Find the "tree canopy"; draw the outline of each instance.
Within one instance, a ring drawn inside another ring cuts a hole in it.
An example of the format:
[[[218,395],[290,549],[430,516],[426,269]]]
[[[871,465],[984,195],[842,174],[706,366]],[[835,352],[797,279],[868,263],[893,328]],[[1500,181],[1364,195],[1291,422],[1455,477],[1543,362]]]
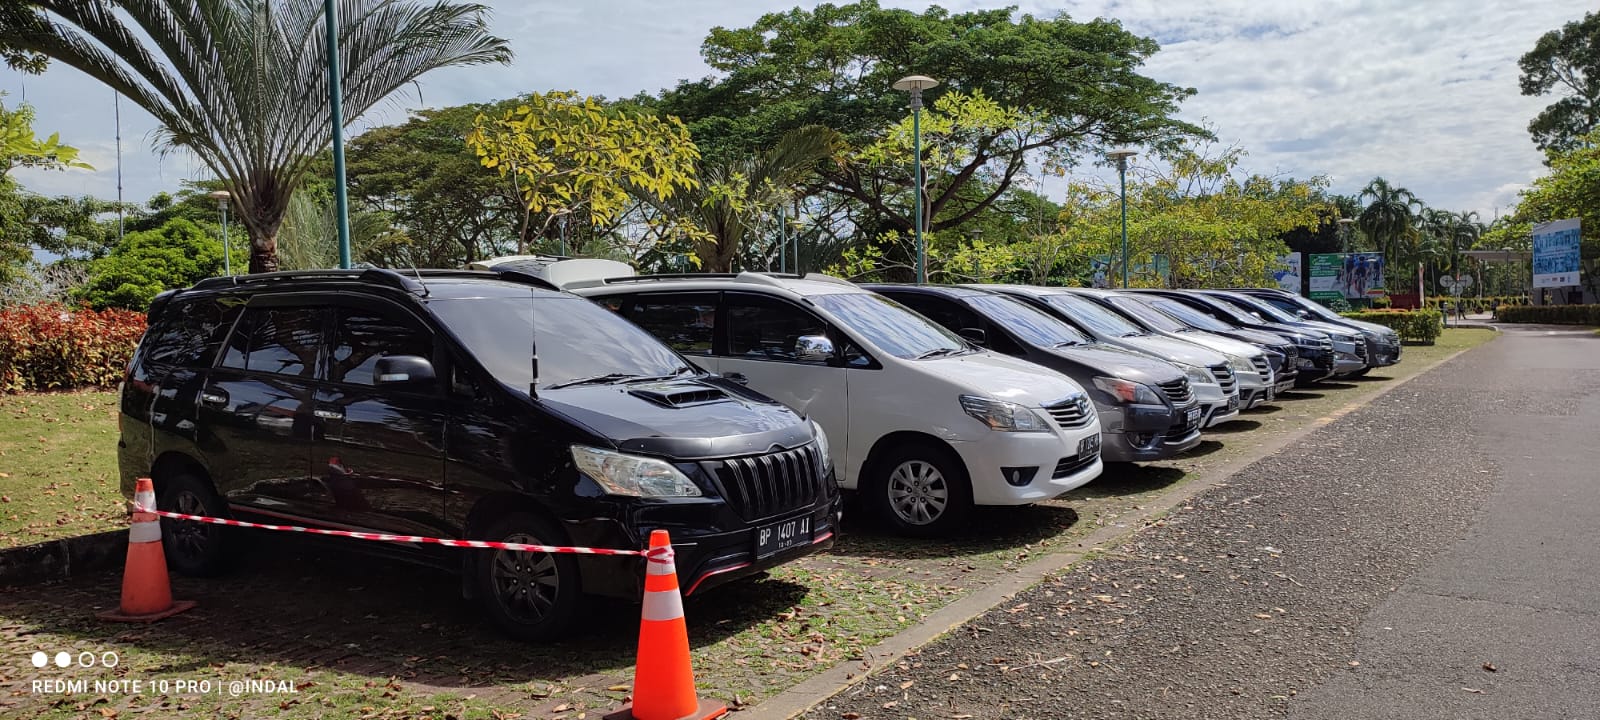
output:
[[[1570,22],[1541,36],[1534,48],[1520,58],[1520,85],[1523,96],[1540,96],[1555,93],[1560,97],[1536,116],[1528,128],[1539,148],[1548,151],[1571,150],[1580,139],[1600,128],[1600,12],[1589,12],[1580,20]]]

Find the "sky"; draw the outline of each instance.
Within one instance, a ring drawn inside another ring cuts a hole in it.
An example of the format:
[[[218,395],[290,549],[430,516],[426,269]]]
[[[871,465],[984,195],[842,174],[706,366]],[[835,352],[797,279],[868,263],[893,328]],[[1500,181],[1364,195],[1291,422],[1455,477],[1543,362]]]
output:
[[[1376,175],[1408,188],[1434,207],[1478,211],[1486,221],[1514,205],[1517,193],[1545,169],[1525,127],[1551,99],[1519,94],[1517,60],[1544,33],[1583,16],[1584,3],[1547,0],[1091,0],[1067,2],[949,0],[939,4],[955,12],[1015,3],[1021,12],[1046,17],[1065,12],[1075,19],[1112,18],[1163,47],[1145,66],[1146,75],[1199,91],[1182,105],[1180,118],[1210,125],[1222,142],[1245,148],[1244,170],[1298,177],[1328,175],[1336,192],[1354,193]],[[655,90],[710,73],[699,57],[699,46],[711,26],[744,27],[764,13],[815,3],[791,0],[489,0],[491,30],[510,41],[516,56],[510,65],[441,70],[423,77],[419,90],[397,96],[353,123],[350,132],[405,120],[407,110],[497,99],[531,91],[568,89],[615,98]],[[36,130],[78,147],[95,170],[14,172],[26,189],[43,194],[118,196],[113,92],[75,70],[55,64],[38,78],[0,69],[0,89],[9,105],[24,100],[37,109]],[[205,167],[182,151],[164,152],[153,145],[155,121],[126,101],[121,104],[123,198],[140,202],[159,191],[175,191],[182,180],[208,178]],[[886,0],[881,4],[921,10],[929,3]]]

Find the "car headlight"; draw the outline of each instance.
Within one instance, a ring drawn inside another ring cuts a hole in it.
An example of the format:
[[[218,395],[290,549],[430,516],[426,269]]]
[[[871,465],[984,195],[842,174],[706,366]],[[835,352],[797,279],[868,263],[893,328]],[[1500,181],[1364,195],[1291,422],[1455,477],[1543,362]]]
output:
[[[1110,394],[1121,403],[1163,404],[1159,395],[1147,385],[1122,379],[1107,377],[1095,377],[1093,383],[1096,387]]]
[[[821,457],[824,475],[831,471],[832,465],[829,440],[823,428],[816,421],[812,420],[810,422],[816,441],[817,449]]]
[[[701,489],[675,467],[659,459],[632,455],[574,444],[570,449],[575,463],[582,473],[597,483],[608,493],[613,495],[643,497],[698,497],[702,495]]]
[[[971,395],[962,395],[959,399],[961,406],[966,413],[988,426],[991,430],[1010,432],[1051,432],[1051,428],[1047,420],[1033,410],[1017,403],[992,399]]]
[[[1173,363],[1183,370],[1185,374],[1191,383],[1210,384],[1218,384],[1217,380],[1207,368],[1179,363]]]
[[[1227,365],[1236,373],[1254,373],[1256,369],[1250,360],[1242,356],[1227,354]]]

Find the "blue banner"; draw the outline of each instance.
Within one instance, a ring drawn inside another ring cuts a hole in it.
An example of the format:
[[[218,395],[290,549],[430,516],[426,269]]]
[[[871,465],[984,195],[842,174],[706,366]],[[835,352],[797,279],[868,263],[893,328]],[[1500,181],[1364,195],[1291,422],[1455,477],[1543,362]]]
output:
[[[1533,228],[1532,275],[1534,288],[1575,286],[1580,284],[1580,221],[1576,219],[1554,221]]]

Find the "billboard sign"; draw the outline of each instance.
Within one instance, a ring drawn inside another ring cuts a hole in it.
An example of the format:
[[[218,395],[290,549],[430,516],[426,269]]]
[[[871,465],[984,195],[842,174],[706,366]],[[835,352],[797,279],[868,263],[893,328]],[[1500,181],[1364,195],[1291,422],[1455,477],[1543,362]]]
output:
[[[1302,253],[1293,252],[1279,257],[1271,272],[1280,289],[1298,295],[1302,292]]]
[[[1310,254],[1310,299],[1325,301],[1341,298],[1351,300],[1384,296],[1385,292],[1383,257],[1381,253],[1341,253],[1337,254]]]
[[[1565,219],[1542,224],[1533,228],[1532,275],[1534,288],[1543,288],[1575,286],[1580,284],[1580,219]]]

